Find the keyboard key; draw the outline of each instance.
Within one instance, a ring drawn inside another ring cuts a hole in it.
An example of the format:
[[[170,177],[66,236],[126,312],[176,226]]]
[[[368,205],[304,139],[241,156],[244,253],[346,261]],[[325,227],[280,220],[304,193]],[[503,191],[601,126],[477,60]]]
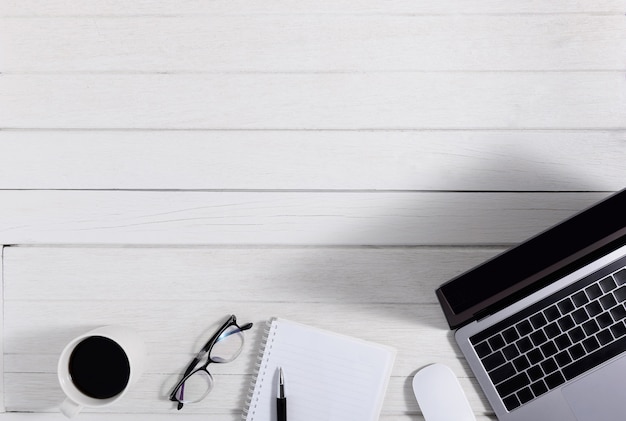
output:
[[[544,316],[543,313],[538,313],[532,316],[529,319],[534,329],[538,329],[546,325],[547,321]]]
[[[566,314],[569,313],[575,309],[575,307],[571,300],[569,298],[565,298],[557,304],[557,306],[562,314]]]
[[[528,402],[534,398],[534,396],[532,392],[528,386],[517,393],[518,399],[520,400],[521,404],[523,404]]]
[[[490,372],[488,374],[494,385],[496,385],[509,378],[513,376],[517,373],[512,363],[509,362]]]
[[[582,327],[586,335],[589,336],[594,334],[600,330],[598,325],[596,321],[592,319],[586,322],[582,325]]]
[[[608,276],[600,281],[599,283],[600,287],[604,293],[606,293],[616,288],[616,284],[612,276]]]
[[[530,381],[526,373],[523,372],[513,377],[512,377],[496,386],[496,390],[497,390],[500,396],[507,396],[529,385]]]
[[[572,317],[577,324],[579,324],[583,323],[589,319],[589,316],[584,308],[579,308],[579,309],[575,311],[572,313]]]
[[[601,329],[602,329],[612,324],[613,320],[609,312],[607,312],[600,314],[596,319],[596,321]]]
[[[525,320],[522,321],[516,325],[516,327],[520,335],[521,336],[525,336],[529,334],[533,331],[533,329],[529,321]]]
[[[553,358],[551,358],[541,363],[541,367],[545,374],[549,374],[557,370],[558,368],[557,364]]]
[[[603,309],[607,310],[611,308],[617,304],[617,302],[615,298],[611,293],[600,298],[600,303]]]
[[[579,307],[584,305],[588,303],[590,301],[589,300],[584,291],[580,291],[572,296],[572,300],[576,307]]]
[[[568,350],[573,359],[576,360],[584,356],[586,353],[582,345],[580,344],[575,344]]]
[[[570,338],[567,334],[563,334],[559,336],[554,340],[554,341],[556,345],[559,350],[563,350],[569,347],[572,343],[571,339]]]
[[[595,337],[591,337],[586,339],[582,342],[582,344],[588,354],[594,351],[600,347],[599,343]]]
[[[565,379],[561,372],[556,372],[550,375],[545,378],[545,382],[546,384],[549,389],[553,389],[557,387],[565,382]]]
[[[626,318],[626,309],[623,304],[610,310],[610,313],[614,321],[619,321],[623,319]]]
[[[505,341],[510,344],[519,339],[520,336],[514,327],[510,327],[502,333],[502,335]]]
[[[521,404],[518,399],[516,395],[511,395],[504,399],[503,398],[503,402],[508,411],[510,411],[520,406],[521,406]]]
[[[563,368],[562,371],[566,379],[569,380],[606,361],[618,355],[626,350],[626,337],[622,337],[622,338],[603,347],[597,351],[582,358]]]
[[[502,353],[503,352],[498,351],[483,359],[482,360],[483,365],[484,367],[488,372],[505,363],[505,359]]]
[[[535,346],[539,346],[544,343],[548,340],[545,334],[542,330],[538,330],[540,331],[533,332],[530,336],[530,338],[532,342]]]
[[[526,356],[531,364],[536,364],[540,362],[545,358],[540,350],[541,349],[536,348],[526,354]]]
[[[613,292],[613,293],[615,297],[618,302],[622,302],[626,301],[626,285],[624,286],[622,286],[618,289]]]
[[[570,315],[566,315],[561,318],[557,322],[563,332],[567,331],[575,326],[575,322],[574,321]]]
[[[615,280],[618,285],[626,284],[626,268],[625,268],[613,274]]]
[[[535,396],[539,396],[543,394],[548,391],[548,389],[543,380],[539,380],[530,386]]]
[[[544,310],[544,314],[546,318],[549,322],[557,320],[561,315],[556,305],[553,305]]]
[[[603,310],[599,302],[598,301],[594,301],[585,306],[585,308],[590,316],[590,317],[594,317],[602,312]]]
[[[600,331],[596,336],[596,337],[601,346],[603,346],[612,341],[613,337],[609,329],[607,329]]]
[[[562,333],[558,325],[558,323],[554,322],[551,323],[544,327],[544,331],[549,338],[553,338],[557,336]]]
[[[567,351],[561,351],[561,352],[557,354],[554,356],[555,360],[560,367],[562,367],[572,362],[572,358],[571,357]]]
[[[528,369],[527,373],[531,381],[536,381],[541,378],[545,376],[539,365],[536,365]]]
[[[511,362],[513,363],[513,364],[515,368],[518,372],[522,371],[530,367],[530,364],[526,356],[522,355]]]
[[[582,341],[586,336],[581,327],[577,327],[573,329],[568,333],[568,334],[572,342],[575,343]]]
[[[531,341],[528,337],[525,337],[516,342],[518,348],[520,352],[524,353],[527,352],[533,348],[533,345]]]
[[[541,346],[541,350],[544,355],[546,358],[552,356],[558,352],[558,350],[556,346],[553,342],[548,342]]]
[[[625,323],[621,321],[610,327],[611,332],[615,338],[620,338],[625,335],[626,335],[626,326],[623,324]]]
[[[585,289],[585,291],[590,300],[594,300],[602,295],[602,292],[600,288],[597,284],[593,284]]]
[[[496,351],[500,349],[505,345],[505,341],[504,340],[500,334],[497,334],[488,340],[488,342],[493,351]]]
[[[484,341],[474,346],[474,350],[475,350],[477,355],[481,358],[485,357],[491,353],[491,349],[487,342],[485,341]]]
[[[502,351],[506,359],[510,361],[520,355],[520,353],[515,344],[512,344],[502,349]]]

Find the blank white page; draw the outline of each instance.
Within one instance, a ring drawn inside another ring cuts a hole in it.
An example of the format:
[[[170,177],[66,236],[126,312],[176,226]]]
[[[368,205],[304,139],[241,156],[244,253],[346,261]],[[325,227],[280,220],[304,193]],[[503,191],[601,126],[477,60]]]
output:
[[[247,411],[246,421],[264,421],[276,419],[276,402],[278,382],[278,368],[282,367],[284,374],[288,416],[289,421],[325,420],[330,421],[374,421],[379,417],[396,353],[393,348],[282,319],[271,319],[256,379],[251,389]]]

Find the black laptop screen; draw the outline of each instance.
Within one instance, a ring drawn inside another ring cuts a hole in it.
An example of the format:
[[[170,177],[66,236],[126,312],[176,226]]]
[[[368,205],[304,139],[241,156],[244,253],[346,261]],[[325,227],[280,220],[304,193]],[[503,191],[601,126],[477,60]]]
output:
[[[555,273],[577,262],[584,265],[584,256],[592,256],[594,251],[609,246],[616,248],[625,241],[624,236],[626,229],[626,189],[616,194],[590,208],[555,226],[442,285],[437,291],[437,295],[450,325],[453,328],[472,320],[476,314],[498,304],[505,304],[506,299],[529,289],[538,289],[550,281],[549,273]],[[536,275],[541,274],[540,281]]]

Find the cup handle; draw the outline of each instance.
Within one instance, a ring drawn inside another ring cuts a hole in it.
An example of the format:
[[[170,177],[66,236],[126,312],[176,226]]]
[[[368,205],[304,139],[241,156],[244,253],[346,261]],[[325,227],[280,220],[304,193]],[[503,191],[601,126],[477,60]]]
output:
[[[79,404],[68,398],[67,398],[61,403],[60,407],[60,411],[67,417],[72,418],[78,414],[82,408],[82,405]]]

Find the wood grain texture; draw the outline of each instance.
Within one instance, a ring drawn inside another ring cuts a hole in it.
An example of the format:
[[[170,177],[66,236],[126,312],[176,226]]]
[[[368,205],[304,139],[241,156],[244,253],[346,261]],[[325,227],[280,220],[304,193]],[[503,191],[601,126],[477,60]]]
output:
[[[626,81],[622,74],[590,72],[556,73],[511,72],[503,73],[399,73],[333,74],[174,74],[36,75],[3,75],[0,79],[0,128],[68,128],[249,129],[395,129],[440,128],[456,129],[539,128],[554,129],[577,128],[611,129],[624,128],[623,110],[626,106]]]
[[[6,260],[4,297],[6,301],[21,300],[59,300],[82,301],[96,297],[103,300],[126,300],[141,296],[142,300],[171,301],[181,303],[198,300],[210,291],[210,300],[227,301],[243,287],[249,292],[262,291],[260,295],[251,294],[241,295],[238,301],[261,302],[270,297],[273,301],[290,302],[434,304],[436,300],[434,294],[423,294],[424,290],[433,292],[438,285],[504,250],[503,248],[460,248],[440,247],[395,248],[269,248],[261,247],[241,248],[187,248],[49,247],[8,247],[6,251]],[[133,282],[140,276],[150,279],[150,289],[140,282]],[[382,280],[396,287],[382,290],[378,288]],[[363,289],[363,294],[354,295],[353,284]],[[88,279],[89,288],[84,287]]]
[[[163,421],[171,420],[173,414],[144,414],[136,413],[132,414],[124,413],[120,414],[102,413],[85,413],[80,415],[82,420],[93,421],[128,420],[130,416],[134,421]],[[3,420],[10,421],[65,421],[68,419],[61,414],[45,413],[8,413],[2,415]],[[176,414],[176,418],[187,421],[241,421],[241,414]],[[421,415],[413,414],[397,414],[392,416],[381,415],[380,421],[425,421]],[[495,416],[481,415],[476,415],[476,421],[496,421]]]
[[[395,346],[399,352],[380,421],[423,421],[409,385],[412,373],[431,362],[443,362],[457,374],[479,421],[495,419],[452,338],[432,291],[438,284],[624,187],[626,148],[624,109],[626,105],[624,0],[531,1],[473,0],[399,0],[269,1],[229,0],[134,1],[106,0],[4,0],[0,6],[0,242],[25,246],[4,248],[2,328],[4,404],[1,420],[63,420],[56,408],[62,396],[54,374],[58,352],[69,339],[93,327],[113,322],[136,327],[150,344],[150,367],[136,389],[118,406],[80,416],[86,420],[164,420],[176,416],[191,421],[239,421],[264,320],[276,315]],[[224,316],[232,312],[256,323],[241,358],[215,368],[216,390],[205,402],[178,414],[164,397],[181,370]]]
[[[13,410],[55,411],[60,395],[54,374],[58,353],[70,338],[95,326],[114,323],[129,325],[139,330],[151,349],[149,371],[136,392],[112,412],[172,412],[171,406],[162,400],[162,389],[171,383],[196,350],[225,315],[234,311],[242,321],[254,321],[258,326],[249,333],[249,344],[244,354],[234,362],[216,368],[216,394],[190,412],[226,413],[242,406],[242,399],[253,372],[253,364],[261,333],[260,328],[270,315],[278,315],[332,330],[346,332],[397,347],[399,352],[387,401],[389,414],[418,413],[418,407],[407,396],[406,376],[433,361],[444,362],[455,370],[467,388],[475,389],[476,385],[468,376],[468,369],[455,348],[449,346],[451,338],[433,294],[434,285],[490,257],[502,249],[360,249],[202,248],[16,247],[7,250],[6,293],[7,312],[6,335],[6,364],[12,391],[8,406]],[[487,411],[482,397],[476,391],[470,398],[479,411]],[[42,340],[47,344],[45,351],[38,348]],[[445,353],[435,344],[447,344]],[[54,391],[42,398],[44,388]],[[150,279],[147,284],[138,279]]]
[[[461,245],[514,244],[534,235],[602,199],[608,193],[486,193],[392,192],[369,193],[353,192],[190,192],[94,191],[0,191],[0,202],[12,204],[0,209],[0,244],[202,244],[225,245],[252,244],[301,245]]]
[[[8,389],[6,397],[8,411],[54,412],[63,395],[56,383],[56,360],[65,343],[77,334],[102,324],[124,324],[138,329],[150,349],[148,370],[134,390],[118,405],[104,411],[117,413],[136,412],[172,413],[173,409],[163,396],[182,368],[227,314],[235,313],[241,321],[253,321],[257,326],[246,335],[249,340],[243,355],[235,361],[215,368],[216,388],[210,398],[186,411],[193,413],[224,413],[241,406],[254,371],[254,362],[265,321],[275,315],[397,347],[398,353],[385,403],[385,414],[416,414],[420,411],[411,394],[407,378],[419,368],[435,361],[451,366],[468,392],[472,406],[479,413],[488,413],[489,409],[453,342],[433,293],[435,285],[500,251],[496,249],[314,249],[270,249],[112,248],[9,247],[6,252],[5,290],[5,347]],[[136,282],[137,278],[150,279],[149,285]],[[173,300],[167,296],[177,292],[184,294]]]
[[[0,131],[0,189],[138,189],[215,190],[219,189],[300,190],[427,190],[453,191],[476,190],[515,191],[614,191],[624,188],[626,177],[626,131],[355,131],[261,131],[83,131]]]
[[[439,307],[434,305],[405,308],[407,320],[401,323],[393,314],[397,307],[390,305],[344,305],[308,304],[306,311],[301,304],[282,303],[242,304],[238,305],[207,299],[202,302],[188,302],[184,309],[167,306],[167,302],[91,301],[13,301],[7,303],[6,334],[8,353],[17,351],[26,358],[36,346],[33,342],[45,340],[47,351],[57,356],[64,344],[76,334],[102,324],[124,324],[137,328],[151,350],[149,370],[135,389],[134,397],[105,411],[124,412],[145,412],[153,408],[154,412],[165,412],[173,410],[164,397],[195,348],[189,343],[205,340],[208,335],[207,324],[214,329],[213,320],[220,320],[231,310],[242,320],[253,320],[259,327],[271,313],[336,331],[349,332],[356,336],[386,344],[392,344],[402,350],[398,358],[389,390],[385,413],[417,412],[416,404],[406,397],[406,377],[429,361],[449,362],[457,356],[452,352],[437,351],[444,343],[449,349],[450,339]],[[6,392],[7,410],[34,411],[55,411],[62,394],[56,385],[55,364],[30,373],[14,373],[7,369],[7,382],[13,386]],[[261,333],[257,328],[239,364],[230,364],[215,368],[217,388],[211,398],[194,407],[191,412],[223,412],[228,408],[240,408],[253,372],[253,364]],[[477,411],[487,411],[482,396],[477,392],[470,397]],[[157,364],[167,358],[177,362],[175,371]],[[429,320],[440,322],[440,333],[423,322]],[[48,320],[51,314],[58,314],[53,322]],[[474,383],[473,379],[465,379],[466,386]],[[42,390],[51,390],[47,396],[42,396]],[[167,314],[176,314],[169,322]],[[155,359],[155,354],[167,354]],[[460,377],[467,378],[467,374],[461,373]],[[47,360],[40,360],[39,367]],[[457,362],[453,367],[462,366]]]
[[[4,72],[101,72],[105,63],[107,72],[270,72],[475,71],[493,70],[502,71],[608,70],[624,71],[622,58],[626,52],[626,33],[623,16],[605,15],[425,16],[267,15],[250,16],[154,17],[58,18],[4,19],[2,31],[8,35],[0,39]]]
[[[4,391],[5,379],[5,370],[4,351],[5,347],[4,326],[4,298],[0,302],[0,347],[3,358],[0,359],[0,413],[5,412],[5,403],[4,399],[5,395]],[[0,288],[1,296],[4,297],[4,254],[5,247],[0,244]]]
[[[621,14],[626,6],[625,0],[556,0],[549,2],[538,0],[518,2],[491,0],[455,0],[443,3],[436,0],[428,0],[417,2],[409,0],[393,0],[382,3],[372,0],[330,0],[318,1],[308,0],[297,2],[285,0],[273,0],[260,3],[241,0],[219,0],[208,2],[199,0],[165,1],[155,1],[145,0],[129,3],[119,0],[95,0],[76,2],[69,0],[55,0],[42,2],[35,0],[7,0],[2,3],[0,16],[62,16],[87,15],[91,16],[172,15],[195,16],[199,14],[215,15],[248,14],[386,14],[441,14],[448,15],[471,14],[505,14],[586,13]]]

